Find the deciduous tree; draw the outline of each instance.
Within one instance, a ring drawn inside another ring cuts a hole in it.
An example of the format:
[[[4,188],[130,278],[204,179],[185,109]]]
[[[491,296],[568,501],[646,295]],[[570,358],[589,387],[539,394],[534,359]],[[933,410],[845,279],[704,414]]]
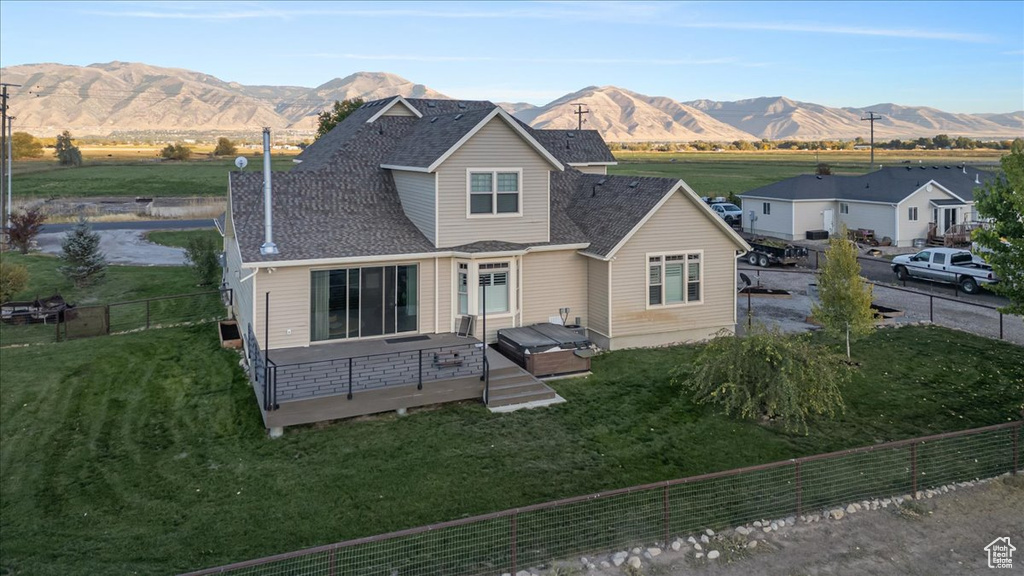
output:
[[[15,247],[23,254],[27,254],[32,241],[41,232],[42,226],[46,219],[45,215],[36,209],[32,209],[11,214],[11,223],[3,229],[10,244]]]
[[[973,238],[983,253],[985,260],[991,264],[1000,282],[986,286],[991,290],[1008,298],[1011,303],[1001,310],[1005,313],[1024,315],[1024,141],[1016,141],[1011,153],[1001,159],[1002,174],[974,193],[975,206],[982,217],[992,219],[991,225],[974,230]]]
[[[762,419],[780,421],[786,430],[806,431],[808,418],[823,416],[831,417],[844,409],[841,388],[850,379],[850,368],[838,354],[811,343],[808,335],[786,336],[779,330],[757,325],[744,337],[728,335],[717,337],[705,346],[695,362],[679,365],[672,370],[672,382],[678,385],[698,403],[717,405],[731,416],[751,420]]]
[[[55,156],[58,160],[60,165],[65,166],[80,166],[82,163],[82,156],[78,147],[74,145],[69,131],[65,130],[63,133],[57,136],[55,144]]]
[[[318,116],[318,126],[314,139],[318,139],[327,133],[336,126],[354,111],[365,103],[362,99],[357,98],[355,99],[348,99],[341,101],[335,101],[332,109],[321,112]]]
[[[825,253],[826,261],[818,275],[819,302],[812,306],[812,316],[822,324],[827,334],[842,338],[845,334],[847,358],[850,358],[850,340],[870,333],[874,325],[874,313],[871,307],[872,297],[871,286],[863,281],[860,275],[861,268],[857,258],[857,246],[847,239],[847,231],[845,225],[840,227],[840,233],[830,238],[828,247]]]
[[[30,134],[26,132],[13,132],[11,140],[12,151],[11,151],[13,159],[34,158],[42,157],[43,153],[43,145]]]
[[[234,143],[229,139],[225,137],[218,138],[216,147],[213,153],[216,156],[227,156],[236,154],[237,149]]]
[[[175,144],[169,144],[161,150],[161,156],[165,159],[182,161],[186,160],[191,156],[192,150],[180,143]]]

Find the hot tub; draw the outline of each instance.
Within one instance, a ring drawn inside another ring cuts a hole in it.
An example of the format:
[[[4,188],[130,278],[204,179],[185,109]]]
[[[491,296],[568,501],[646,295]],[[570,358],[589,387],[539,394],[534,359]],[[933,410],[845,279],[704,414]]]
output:
[[[498,330],[498,350],[504,355],[535,376],[550,376],[590,371],[590,358],[593,354],[590,341],[577,331],[555,324],[543,323],[525,327]]]

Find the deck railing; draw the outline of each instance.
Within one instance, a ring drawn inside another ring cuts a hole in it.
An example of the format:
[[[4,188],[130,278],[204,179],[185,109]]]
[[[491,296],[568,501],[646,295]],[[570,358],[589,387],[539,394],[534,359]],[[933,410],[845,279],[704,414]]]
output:
[[[280,403],[317,397],[343,395],[352,401],[359,392],[398,386],[415,386],[421,390],[425,383],[484,374],[483,357],[479,342],[474,340],[464,343],[441,345],[428,348],[359,355],[347,355],[310,361],[282,363],[273,360],[273,352],[262,356],[261,361],[254,366],[254,373],[263,386],[263,405],[266,412],[278,408]]]

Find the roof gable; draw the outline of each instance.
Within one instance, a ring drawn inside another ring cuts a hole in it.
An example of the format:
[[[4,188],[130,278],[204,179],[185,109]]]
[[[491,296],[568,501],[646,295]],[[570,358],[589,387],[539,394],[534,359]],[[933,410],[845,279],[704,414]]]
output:
[[[418,118],[422,118],[422,113],[401,96],[397,96],[382,106],[379,106],[380,109],[373,114],[370,118],[365,121],[370,124],[382,116],[388,115],[405,115],[403,114],[394,114],[393,108],[396,106],[402,106]]]

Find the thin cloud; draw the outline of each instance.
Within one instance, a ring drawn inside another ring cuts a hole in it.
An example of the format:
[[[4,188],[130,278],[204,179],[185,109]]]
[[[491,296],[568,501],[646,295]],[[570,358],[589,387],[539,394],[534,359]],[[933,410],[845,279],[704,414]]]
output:
[[[982,43],[992,42],[990,38],[983,35],[933,30],[899,29],[847,26],[834,26],[815,23],[780,23],[760,22],[754,23],[736,22],[732,23],[714,22],[691,22],[689,23],[676,23],[672,26],[683,28],[758,31],[772,31],[848,35],[903,38],[908,39],[924,39]]]
[[[541,57],[537,58],[515,57],[473,56],[424,55],[416,54],[367,54],[345,53],[313,53],[301,56],[316,58],[379,61],[438,62],[481,62],[547,64],[584,64],[607,65],[624,64],[673,66],[696,65],[735,65],[757,67],[763,64],[744,64],[731,57],[704,59],[681,58],[673,59],[645,58],[553,58]]]

